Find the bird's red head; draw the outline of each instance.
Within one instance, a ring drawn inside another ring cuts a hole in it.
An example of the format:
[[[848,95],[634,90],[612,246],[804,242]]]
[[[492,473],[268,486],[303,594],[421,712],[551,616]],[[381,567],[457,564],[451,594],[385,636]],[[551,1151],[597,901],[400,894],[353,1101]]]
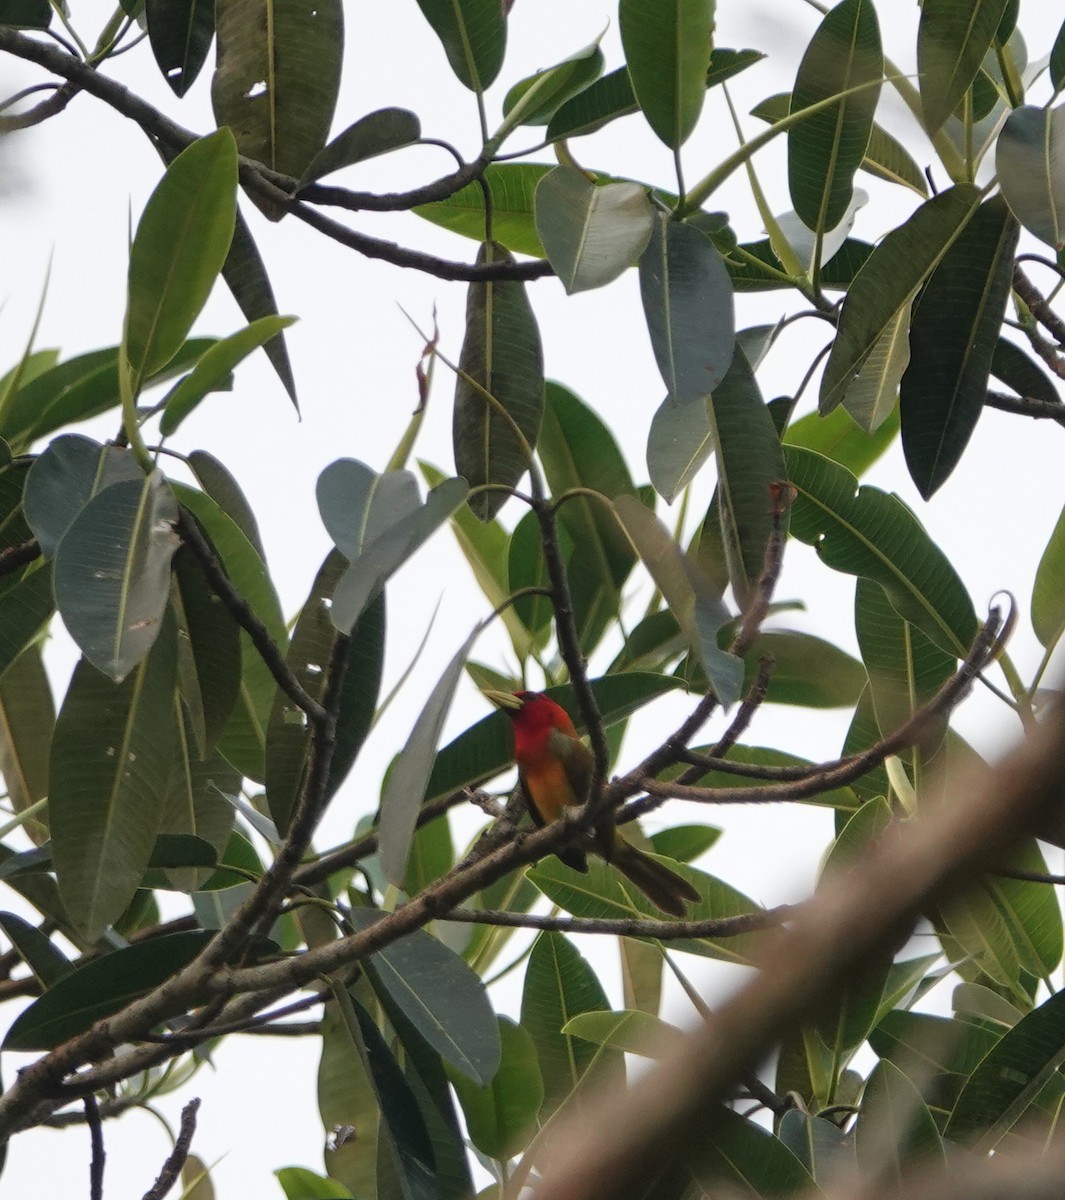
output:
[[[546,695],[536,692],[522,691],[514,693],[489,692],[488,697],[509,716],[514,726],[517,757],[521,761],[524,750],[539,746],[551,731],[556,729],[576,740],[577,732],[566,710]]]

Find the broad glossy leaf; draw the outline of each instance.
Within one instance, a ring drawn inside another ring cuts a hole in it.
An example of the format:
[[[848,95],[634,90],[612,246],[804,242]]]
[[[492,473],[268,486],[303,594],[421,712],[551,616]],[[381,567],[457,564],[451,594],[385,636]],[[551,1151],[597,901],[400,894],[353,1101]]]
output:
[[[1055,645],[1065,627],[1065,509],[1062,510],[1038,565],[1034,581],[1031,606],[1031,619],[1034,630],[1041,644],[1048,648]]]
[[[654,853],[688,864],[698,858],[715,844],[722,834],[722,830],[713,826],[700,825],[682,825],[658,831],[648,838]]]
[[[778,434],[743,351],[735,349],[729,370],[709,399],[708,410],[717,453],[718,485],[723,540],[733,593],[740,607],[745,608],[763,571],[767,549],[775,524],[786,531],[788,516],[773,518],[774,488],[785,481],[787,474]]]
[[[1037,238],[1055,248],[1060,248],[1065,238],[1065,106],[1051,110],[1027,105],[1012,110],[999,135],[996,150],[996,171],[1002,194],[1017,220]]]
[[[421,135],[421,124],[416,114],[406,109],[390,107],[377,110],[359,119],[334,138],[317,154],[301,177],[301,185],[306,185],[338,170],[417,142]]]
[[[802,541],[815,546],[821,559],[834,569],[880,582],[896,610],[948,653],[963,658],[977,629],[974,609],[962,582],[942,551],[933,543],[916,518],[898,497],[859,483],[848,470],[820,456],[793,446],[784,449],[790,479],[798,494],[791,513],[791,532]]]
[[[98,957],[69,973],[23,1011],[10,1028],[4,1042],[4,1048],[10,1050],[48,1050],[89,1028],[95,1021],[104,1019],[150,991],[188,964],[205,948],[213,935],[209,931],[196,930],[152,938]]]
[[[424,930],[416,930],[372,954],[369,961],[381,986],[423,1038],[450,1064],[465,1076],[482,1086],[490,1081],[500,1065],[501,1046],[499,1030],[482,981],[461,958]],[[388,916],[376,910],[354,909],[349,916],[357,930],[365,929]]]
[[[855,1131],[855,1147],[859,1163],[865,1171],[900,1181],[907,1165],[919,1159],[924,1166],[932,1156],[942,1162],[944,1149],[936,1124],[921,1094],[907,1076],[888,1059],[881,1059],[867,1081]]]
[[[380,474],[362,462],[348,458],[335,460],[321,472],[316,485],[316,496],[322,521],[341,554],[350,562],[355,560],[364,549],[390,528],[417,511],[421,502],[416,480],[412,472],[405,470],[390,471]]]
[[[793,209],[775,217],[779,235],[785,239],[807,274],[811,274],[818,259],[818,236],[802,220]],[[853,187],[850,201],[837,224],[824,231],[820,241],[820,262],[822,266],[832,261],[847,245],[859,210],[868,203],[869,195],[863,188]],[[770,243],[771,250],[776,240],[776,233]]]
[[[67,434],[55,438],[43,453],[34,460],[26,480],[23,502],[26,519],[38,541],[46,558],[52,558],[64,533],[92,497],[112,484],[122,481],[143,481],[144,477],[131,452],[114,446],[105,446],[83,435]]]
[[[45,670],[39,645],[30,645],[0,674],[0,769],[11,805],[18,815],[49,794],[49,758],[55,723],[55,713],[51,687]],[[41,845],[48,837],[47,817],[43,813],[23,826],[35,845]],[[0,626],[3,622],[4,598],[0,595]]]
[[[225,261],[234,234],[238,151],[232,134],[225,128],[194,142],[173,160],[144,208],[130,252],[128,299],[122,347],[135,397],[146,379],[169,362],[184,342],[190,328],[202,308]]]
[[[496,78],[503,62],[507,33],[505,9],[493,0],[417,0],[421,11],[442,42],[453,72],[463,85],[475,92],[484,92]]]
[[[218,342],[207,351],[191,372],[172,389],[164,399],[165,409],[160,426],[163,436],[170,436],[209,393],[231,374],[234,368],[254,351],[269,341],[295,321],[295,317],[265,316],[255,321],[244,329]]]
[[[671,505],[714,451],[714,443],[706,398],[700,403],[680,404],[668,395],[653,415],[648,435],[647,462],[650,479],[657,492]]]
[[[1064,21],[1054,41],[1049,58],[1048,69],[1050,78],[1055,90],[1060,90],[1065,80],[1065,23]]]
[[[879,86],[869,86],[812,115],[788,131],[789,186],[792,203],[803,222],[814,231],[828,231],[838,226],[851,203],[854,175],[865,157],[879,95]],[[880,80],[884,71],[878,19],[871,0],[843,0],[826,15],[814,35],[800,63],[791,100],[791,112],[796,112],[853,88]]]
[[[841,465],[859,478],[883,455],[898,434],[900,423],[896,407],[873,434],[869,434],[855,423],[843,406],[825,415],[815,412],[808,414],[786,428],[782,440],[785,446],[796,446],[813,451]]]
[[[543,1081],[543,1114],[550,1113],[561,1104],[594,1065],[598,1078],[600,1072],[621,1073],[623,1069],[621,1055],[611,1051],[603,1055],[587,1041],[561,1032],[569,1021],[578,1014],[609,1009],[605,993],[590,965],[566,938],[556,933],[541,933],[536,938],[526,969],[521,1008],[521,1025],[530,1034],[535,1045]]]
[[[183,97],[195,80],[205,61],[214,35],[215,21],[214,4],[207,0],[144,0],[144,15],[147,21],[148,35],[157,64],[171,90],[179,97]]]
[[[909,471],[923,497],[928,500],[956,467],[982,411],[996,342],[1010,296],[1019,229],[1001,197],[993,197],[980,207],[947,251],[923,288],[912,316],[909,341],[910,360],[900,386],[902,441]]]
[[[671,398],[678,404],[695,404],[717,389],[733,361],[735,345],[735,322],[732,286],[721,257],[708,238],[690,224],[673,221],[663,213],[655,217],[650,241],[640,260],[641,297],[656,361]]]
[[[57,720],[50,761],[49,820],[59,887],[72,921],[88,940],[95,940],[126,907],[148,866],[166,799],[174,752],[173,702],[176,670],[174,622],[167,621],[152,650],[121,683],[112,682],[84,659],[78,664]]]
[[[895,410],[899,392],[899,386],[910,360],[910,341],[911,303],[906,303],[892,318],[876,342],[857,375],[847,390],[842,406],[862,430],[871,435],[875,433]]]
[[[1061,961],[1063,946],[1062,919],[1056,896],[1047,885],[1003,876],[988,876],[983,883],[1007,923],[1023,968],[1037,977],[1046,977],[1054,971]],[[1032,839],[1014,848],[1007,861],[1009,866],[1045,874],[1049,870],[1037,843]]]
[[[742,664],[735,657],[718,648],[718,630],[731,618],[712,585],[703,575],[697,564],[686,555],[659,520],[633,496],[619,496],[614,503],[614,508],[649,572],[701,663],[721,703],[726,706],[738,699],[742,680]]]
[[[909,303],[929,274],[936,268],[980,205],[980,193],[970,185],[957,185],[922,205],[906,222],[887,235],[862,266],[849,289],[841,314],[837,336],[825,367],[820,390],[820,410],[827,413],[842,401],[850,384],[900,310]]]
[[[935,134],[955,109],[972,82],[1001,24],[1008,0],[926,0],[922,7],[917,42],[918,71],[925,127],[930,135]]]
[[[1001,912],[984,889],[972,886],[944,903],[939,910],[941,940],[948,955],[955,962],[965,956],[981,977],[1009,990],[1023,1004],[1025,999],[1019,983],[1021,969],[1018,951]]]
[[[91,499],[67,530],[56,554],[54,583],[56,602],[69,632],[91,663],[118,682],[143,659],[157,638],[169,593],[171,560],[179,542],[173,527],[178,515],[177,501],[161,472],[156,471],[138,481],[118,482]]]
[[[456,385],[453,431],[456,470],[473,487],[489,484],[515,486],[528,468],[529,456],[536,444],[543,415],[544,398],[543,355],[538,327],[523,283],[512,281],[471,282],[467,293],[466,330],[459,361],[460,374]],[[482,492],[471,501],[472,510],[484,520],[493,517],[507,500],[506,490]],[[478,263],[512,261],[510,253],[497,243],[484,243],[478,255]]]
[[[517,592],[526,587],[550,588],[550,582],[542,542],[542,533],[537,515],[530,511],[521,518],[510,537],[506,563],[510,590]],[[554,613],[549,595],[531,595],[516,600],[512,607],[524,623],[528,645],[533,639],[542,644],[549,640]],[[563,526],[559,526],[559,541],[563,559],[572,561],[573,545]]]
[[[492,238],[511,252],[542,258],[546,256],[536,226],[534,211],[535,193],[540,180],[554,169],[551,165],[532,163],[493,163],[485,169],[483,180],[488,189],[492,208]],[[485,198],[481,184],[475,181],[443,200],[417,206],[412,211],[430,222],[479,242],[483,241],[486,227]]]
[[[721,1185],[742,1189],[743,1194],[768,1195],[800,1194],[807,1191],[814,1195],[814,1181],[798,1158],[783,1141],[753,1122],[726,1108],[718,1108],[712,1112],[713,1139],[708,1141],[706,1160],[700,1163],[699,1178],[708,1181],[708,1191],[721,1191]]]
[[[379,857],[385,877],[395,886],[403,887],[406,879],[408,856],[422,797],[433,772],[441,732],[472,646],[485,625],[478,625],[464,642],[443,673],[418,716],[406,743],[387,776],[382,793],[379,826]]]
[[[854,707],[865,683],[865,674],[860,663],[840,648],[816,636],[792,630],[774,629],[762,632],[754,641],[746,658],[745,687],[753,683],[759,659],[767,656],[774,663],[765,702],[817,708]]]
[[[710,60],[713,20],[712,0],[620,0],[619,25],[629,76],[636,99],[653,131],[668,146],[675,150],[685,142],[697,123],[702,108]]]
[[[339,0],[218,0],[216,7],[217,33],[217,61],[212,84],[212,106],[219,126],[230,126],[241,153],[274,170],[298,179],[326,142],[339,90],[343,42],[343,10]]]
[[[491,1158],[505,1160],[524,1148],[533,1129],[545,1094],[534,1042],[528,1029],[501,1015],[498,1020],[502,1057],[498,1070],[488,1085],[479,1086],[458,1073],[451,1074],[451,1081],[462,1107],[470,1139],[479,1151]]]
[[[557,65],[539,71],[510,88],[504,100],[503,111],[514,122],[524,125],[546,125],[553,114],[569,99],[582,91],[600,76],[604,60],[597,41]]]
[[[583,172],[568,166],[559,166],[543,177],[537,186],[535,198],[536,228],[548,258],[569,294],[603,286],[617,278],[640,258],[651,234],[654,214],[645,188],[635,183],[608,183],[597,187]]]

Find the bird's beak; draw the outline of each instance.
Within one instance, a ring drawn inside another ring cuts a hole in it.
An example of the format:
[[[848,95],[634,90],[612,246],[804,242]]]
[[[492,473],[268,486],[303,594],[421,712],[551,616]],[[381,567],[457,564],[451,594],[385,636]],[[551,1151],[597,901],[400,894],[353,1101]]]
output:
[[[482,694],[496,707],[510,713],[518,712],[522,707],[522,700],[512,693],[490,689],[485,689]]]

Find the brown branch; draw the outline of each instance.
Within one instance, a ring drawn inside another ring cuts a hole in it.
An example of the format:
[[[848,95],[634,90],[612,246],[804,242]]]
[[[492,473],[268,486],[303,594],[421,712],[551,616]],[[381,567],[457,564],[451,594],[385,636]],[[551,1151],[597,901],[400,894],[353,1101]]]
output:
[[[420,205],[445,200],[482,176],[488,162],[484,158],[479,158],[473,162],[465,163],[454,172],[428,184],[400,193],[378,193],[356,192],[344,188],[314,183],[300,188],[297,181],[290,181],[298,199],[313,204],[338,207],[347,211],[407,211]]]
[[[83,1102],[85,1121],[90,1133],[91,1150],[90,1173],[90,1200],[103,1200],[103,1183],[106,1154],[104,1145],[100,1113],[95,1096],[85,1095]]]
[[[1065,321],[1055,313],[1047,300],[1031,281],[1018,264],[1014,270],[1012,285],[1014,290],[1032,314],[1052,335],[1061,346],[1065,346]]]
[[[23,542],[6,548],[0,552],[0,577],[11,574],[39,557],[41,552],[39,544],[36,538],[30,538]]]
[[[79,90],[75,85],[68,83],[63,85],[45,84],[27,88],[4,103],[4,109],[33,92],[47,88],[53,90],[52,95],[25,111],[11,116],[0,115],[0,134],[11,133],[35,126],[56,115],[64,110]]]
[[[711,756],[716,757],[725,755],[745,733],[758,709],[765,700],[774,663],[770,658],[763,657],[759,661],[757,674],[747,695],[741,703],[731,724],[712,749]]]
[[[786,921],[793,906],[783,905],[775,908],[732,917],[685,921],[636,918],[590,918],[550,916],[502,911],[457,909],[441,916],[439,920],[513,928],[521,928],[577,934],[600,934],[616,936],[653,938],[661,941],[696,938],[726,938],[775,927]]]
[[[143,1200],[164,1200],[177,1180],[188,1157],[196,1126],[196,1116],[201,1101],[197,1098],[193,1098],[182,1109],[180,1128],[173,1150],[166,1160],[154,1184],[144,1195]]]
[[[1037,419],[1049,419],[1065,426],[1065,405],[1059,401],[1049,401],[1027,396],[1014,397],[1004,393],[989,391],[985,399],[985,406],[1005,412]]]

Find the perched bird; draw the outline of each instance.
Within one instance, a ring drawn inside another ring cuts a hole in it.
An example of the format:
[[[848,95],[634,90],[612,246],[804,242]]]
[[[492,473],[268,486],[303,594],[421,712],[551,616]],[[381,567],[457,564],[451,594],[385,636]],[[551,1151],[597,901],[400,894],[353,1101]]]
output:
[[[566,807],[584,804],[592,781],[594,756],[579,738],[570,717],[562,707],[542,693],[485,691],[485,696],[511,718],[514,736],[514,755],[532,819],[541,826],[561,818]],[[644,893],[660,910],[678,917],[686,916],[687,904],[700,901],[700,895],[688,881],[627,841],[616,829],[603,853],[604,857]],[[572,868],[586,872],[585,848],[570,846],[558,851],[558,857]]]

